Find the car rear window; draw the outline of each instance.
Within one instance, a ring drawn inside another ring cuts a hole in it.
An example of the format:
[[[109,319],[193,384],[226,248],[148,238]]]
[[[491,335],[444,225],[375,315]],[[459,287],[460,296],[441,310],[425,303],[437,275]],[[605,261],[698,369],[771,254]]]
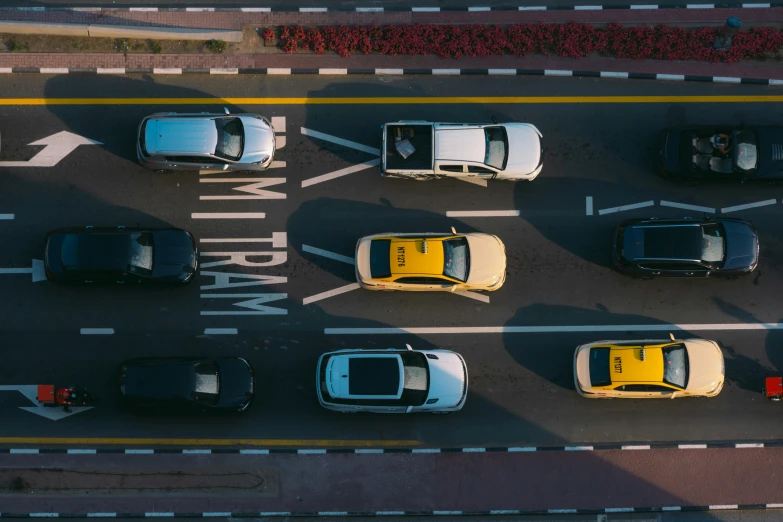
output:
[[[594,348],[590,349],[589,364],[590,380],[591,386],[595,387],[606,386],[611,384],[609,359],[610,355],[610,350],[607,346],[602,348]]]
[[[390,255],[390,250],[391,240],[372,240],[370,248],[370,271],[372,279],[387,278],[391,276]]]
[[[489,165],[498,169],[503,169],[506,165],[508,154],[508,144],[506,132],[503,127],[489,127],[485,129],[486,149],[484,162]]]
[[[736,166],[744,171],[749,171],[755,169],[758,163],[758,158],[756,138],[755,134],[751,131],[744,130],[736,133],[735,139],[737,144],[735,156]]]
[[[452,239],[443,242],[444,256],[444,266],[443,275],[465,282],[467,279],[469,271],[469,250],[467,240],[464,238]]]
[[[722,225],[718,223],[702,224],[702,249],[701,260],[714,265],[723,263],[725,255],[725,233]]]
[[[689,364],[686,347],[682,344],[675,344],[663,347],[664,373],[664,382],[682,388],[686,388],[688,380]]]
[[[239,118],[215,118],[215,124],[217,129],[218,137],[215,156],[233,161],[237,161],[241,158],[244,144],[244,132],[242,123]]]
[[[204,363],[199,363],[195,365],[195,377],[191,397],[196,403],[215,406],[218,402],[220,389],[220,377],[217,365],[213,362],[206,362]]]
[[[150,233],[135,233],[130,236],[130,247],[131,259],[129,263],[128,270],[132,272],[145,273],[151,273],[153,266],[153,235]]]

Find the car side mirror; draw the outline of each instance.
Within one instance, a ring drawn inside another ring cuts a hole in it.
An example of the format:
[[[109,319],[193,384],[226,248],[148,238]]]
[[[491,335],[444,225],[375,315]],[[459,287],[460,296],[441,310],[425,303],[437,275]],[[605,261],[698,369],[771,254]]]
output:
[[[226,115],[230,114],[228,109],[225,106],[224,109],[225,114],[228,114]]]
[[[670,332],[669,336],[671,340],[671,341],[675,341],[675,338],[672,332],[671,334]]]
[[[413,350],[411,346],[409,346],[411,345],[406,343],[406,345],[405,345],[408,351],[412,351]]]
[[[677,396],[677,392],[672,392],[670,396],[671,399],[675,398]]]
[[[412,406],[408,406],[406,409],[406,413],[410,413],[411,412],[413,408]]]
[[[224,171],[228,169],[229,165],[228,164],[224,164],[223,167],[222,171],[223,169]]]
[[[451,229],[451,231],[453,235],[457,235],[457,233],[455,227],[452,226]]]

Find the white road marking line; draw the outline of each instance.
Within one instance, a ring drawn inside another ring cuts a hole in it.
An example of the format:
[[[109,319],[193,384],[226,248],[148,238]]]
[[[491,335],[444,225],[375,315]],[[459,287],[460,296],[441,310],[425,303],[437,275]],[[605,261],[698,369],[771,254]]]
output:
[[[664,506],[663,508],[662,506],[662,511],[681,511],[682,508],[679,506]]]
[[[347,68],[318,68],[318,75],[347,75],[348,71]]]
[[[261,219],[265,218],[265,213],[243,212],[239,212],[235,213],[191,213],[191,219]]]
[[[413,448],[411,453],[432,454],[436,454],[441,453],[441,450],[436,448]]]
[[[724,77],[714,76],[713,78],[713,82],[720,83],[732,83],[737,84],[741,83],[741,78],[737,77]]]
[[[240,8],[241,12],[271,12],[271,8],[269,7],[244,7]]]
[[[105,518],[111,518],[116,517],[116,513],[104,512],[98,512],[94,513],[89,513],[88,512],[87,517]],[[157,8],[154,9],[157,10]]]
[[[53,512],[37,512],[33,513],[29,513],[29,518],[59,518],[59,513]]]
[[[764,443],[738,443],[734,445],[736,449],[757,448],[764,448]]]
[[[113,335],[115,332],[113,328],[80,328],[80,335]]]
[[[298,449],[296,454],[326,454],[326,449]]]
[[[487,180],[476,177],[458,177],[460,178],[456,178],[456,179],[477,185],[487,188]]]
[[[275,133],[286,133],[286,116],[275,116],[270,119]]]
[[[783,79],[770,79],[769,81],[769,85],[783,85]]]
[[[645,10],[656,10],[659,8],[658,5],[630,5],[631,10],[632,9]]]
[[[783,504],[777,503],[773,503],[771,504],[766,504],[766,507],[769,508],[783,508]]]
[[[199,243],[266,243],[270,242],[269,238],[201,238]],[[286,247],[286,238],[285,233],[273,233],[273,243],[273,248],[282,248]],[[276,234],[281,234],[277,237],[274,237]]]
[[[593,451],[593,446],[565,446],[564,449],[566,451]]]
[[[154,450],[152,449],[125,449],[124,452],[126,454],[154,454]]]
[[[489,69],[488,72],[489,75],[515,75],[517,74],[517,70],[515,69]]]
[[[38,449],[30,449],[24,448],[16,449],[12,448],[11,450],[10,448],[10,454],[36,454],[40,453]]]
[[[39,72],[45,74],[67,74],[69,73],[69,69],[67,68],[40,68]]]
[[[656,80],[680,81],[684,81],[685,79],[685,75],[667,74],[656,74]]]
[[[355,259],[352,257],[345,256],[321,249],[307,245],[302,245],[302,249],[303,251],[345,263],[355,265]]]
[[[380,156],[380,150],[377,148],[371,147],[355,142],[309,129],[301,127],[301,134],[333,143],[349,148],[372,154],[376,156]]]
[[[538,448],[534,447],[509,447],[507,452],[536,452]]]
[[[678,449],[707,449],[707,445],[705,444],[678,444]]]
[[[404,74],[404,69],[384,68],[376,68],[375,70],[375,74],[378,75],[400,75]]]
[[[496,211],[447,211],[446,213],[447,217],[517,217],[520,215],[520,211],[516,210],[500,210]]]
[[[614,513],[633,512],[635,508],[626,507],[628,508],[605,508],[604,512],[609,513]]]
[[[432,75],[460,75],[461,71],[460,69],[432,69]]]
[[[239,73],[238,68],[209,68],[209,75],[235,75]]]
[[[654,205],[654,201],[648,201],[639,203],[627,205],[598,210],[599,215],[603,215],[610,214],[622,211],[631,210],[648,207]]]
[[[380,159],[370,160],[370,161],[348,167],[329,173],[302,181],[302,188],[303,188],[334,179],[350,174],[368,169],[380,165]]]
[[[231,335],[238,334],[238,328],[205,328],[204,333],[206,335]]]
[[[265,454],[263,455],[269,454],[269,450],[267,449],[240,449],[240,454],[245,454],[256,455]]]
[[[454,291],[453,293],[457,295],[461,295],[465,297],[477,300],[486,303],[490,303],[490,297],[482,294],[470,291]]]
[[[709,509],[712,510],[736,510],[740,507],[736,504],[732,505],[709,505]]]
[[[0,268],[0,274],[30,274],[33,272],[33,268]]]
[[[97,68],[96,71],[97,74],[125,74],[125,68]]]
[[[268,68],[267,70],[267,74],[272,75],[272,74],[281,75],[290,75],[291,73],[291,68]]]
[[[367,328],[325,328],[323,332],[327,335],[403,334],[495,334],[560,333],[609,332],[646,332],[661,331],[665,332],[678,331],[718,331],[783,330],[783,323],[735,323],[675,324],[666,323],[662,324],[636,325],[593,325],[561,326],[516,326],[462,327],[389,327]]]
[[[771,199],[758,202],[741,205],[723,208],[721,210],[722,213],[726,213],[766,206],[776,204],[776,199]]]
[[[573,75],[573,71],[571,70],[545,70],[544,72],[545,76],[571,76]]]
[[[680,203],[661,200],[660,205],[666,207],[676,208],[710,213],[715,213],[715,209],[713,208],[686,204]]]
[[[598,5],[599,6],[583,5],[576,5],[578,6],[574,6],[574,10],[602,10],[603,8],[602,6]]]
[[[209,455],[213,452],[209,449],[183,449],[182,452],[183,455],[190,455],[205,454]]]
[[[620,448],[623,450],[650,450],[652,446],[648,445],[624,445]]]
[[[375,515],[380,516],[403,516],[406,514],[405,511],[377,511],[376,510]]]
[[[181,75],[182,73],[182,68],[153,68],[153,74],[177,74]]]
[[[462,452],[465,453],[482,453],[486,452],[486,448],[478,447],[474,447],[470,448],[462,448]]]
[[[552,514],[570,514],[577,513],[577,509],[549,509],[548,508],[547,513]]]
[[[593,215],[593,197],[587,195],[586,200],[586,215],[591,216]]]
[[[770,8],[772,4],[768,3],[743,3],[742,6],[744,8]]]
[[[439,7],[413,7],[411,8],[412,12],[437,12],[441,11]]]
[[[95,449],[67,449],[67,454],[97,454],[97,450]]]
[[[356,7],[356,11],[359,12],[384,12],[384,8],[382,7]]]
[[[325,292],[314,295],[303,299],[303,305],[310,304],[324,299],[338,295],[352,291],[360,288],[360,285],[357,283],[353,283]]]
[[[628,72],[612,72],[608,71],[606,72],[600,72],[600,77],[603,78],[619,78],[626,79],[630,76]]]
[[[521,514],[521,510],[490,510],[490,515],[517,515]]]
[[[543,10],[547,10],[547,6],[521,6],[517,8],[520,11],[534,10],[536,11]]]

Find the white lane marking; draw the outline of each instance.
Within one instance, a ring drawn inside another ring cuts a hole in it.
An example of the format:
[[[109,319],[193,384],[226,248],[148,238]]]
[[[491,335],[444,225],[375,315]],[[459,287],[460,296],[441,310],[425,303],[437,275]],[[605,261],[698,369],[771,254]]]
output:
[[[577,509],[549,509],[548,508],[547,513],[552,514],[570,514],[577,513]]]
[[[490,510],[490,515],[517,515],[521,514],[521,510]]]
[[[326,454],[326,450],[324,449],[298,449],[296,454]]]
[[[241,12],[271,12],[271,8],[269,7],[244,7],[240,8]]]
[[[205,328],[204,333],[206,335],[233,335],[238,334],[238,328]]]
[[[458,177],[460,178],[456,178],[456,179],[487,188],[487,180],[476,177]]]
[[[666,207],[676,208],[710,213],[715,213],[715,209],[713,208],[686,204],[680,203],[661,200],[660,205]]]
[[[713,4],[686,4],[686,8],[691,9],[712,9],[716,6]]]
[[[342,512],[334,511],[318,511],[317,513],[319,517],[320,516],[329,517],[327,516],[335,517],[339,516],[341,517],[345,517],[349,516],[347,511]]]
[[[68,68],[41,68],[40,67],[39,72],[45,74],[68,74],[69,70]]]
[[[348,71],[347,68],[318,68],[318,75],[347,75]]]
[[[403,516],[406,514],[405,511],[377,511],[376,510],[375,515],[380,516]]]
[[[520,215],[520,211],[516,210],[500,210],[496,211],[447,211],[446,213],[447,217],[517,217]]]
[[[211,449],[183,449],[182,452],[183,455],[208,454],[207,455],[212,453]]]
[[[327,8],[325,7],[300,7],[298,11],[303,13],[307,12],[327,12]]]
[[[411,8],[412,12],[437,12],[441,11],[439,7],[413,7]]]
[[[303,251],[345,263],[355,265],[355,259],[352,257],[345,256],[321,249],[307,245],[302,244],[302,249]]]
[[[457,295],[461,295],[465,297],[480,301],[486,303],[490,303],[490,297],[486,295],[482,295],[482,294],[470,291],[454,291],[453,293]]]
[[[678,444],[678,449],[707,449],[707,445],[705,444]]]
[[[235,75],[239,73],[238,68],[209,68],[209,75]]]
[[[384,12],[384,8],[382,7],[356,7],[356,11],[359,12]]]
[[[310,304],[324,299],[338,295],[352,291],[360,288],[360,285],[357,283],[353,283],[325,292],[314,295],[303,299],[303,305]]]
[[[113,328],[80,328],[80,335],[113,335],[115,332]]]
[[[202,243],[268,243],[270,242],[269,238],[203,238],[199,240]],[[273,241],[272,239],[273,248],[286,248],[286,233],[273,233]]]
[[[96,71],[97,74],[125,74],[125,68],[97,68]]]
[[[275,116],[271,118],[271,122],[275,133],[286,133],[286,116]]]
[[[265,213],[243,212],[238,212],[234,213],[191,213],[191,219],[261,219],[265,218]]]
[[[674,324],[666,323],[664,324],[636,325],[588,325],[566,326],[500,326],[478,327],[389,327],[367,328],[325,328],[323,332],[327,335],[402,334],[501,334],[516,333],[520,334],[533,333],[573,333],[596,332],[647,332],[660,331],[669,332],[674,330],[679,331],[736,331],[759,330],[783,330],[783,323],[736,323]]]
[[[773,503],[771,504],[766,504],[766,507],[769,508],[783,508],[783,504],[777,503]]]
[[[469,7],[468,10],[470,12],[476,12],[491,11],[491,7]]]
[[[722,213],[726,213],[766,206],[776,204],[776,199],[771,199],[758,202],[724,208],[720,208]]]
[[[685,75],[667,74],[656,74],[656,80],[679,81],[684,81],[685,79]]]
[[[648,207],[654,205],[654,201],[648,201],[639,203],[627,205],[598,210],[599,215],[603,215],[610,214],[622,211],[631,210]]]
[[[521,6],[517,8],[520,11],[534,10],[535,11],[543,10],[547,10],[547,6]]]
[[[67,454],[97,454],[97,450],[95,449],[67,449]]]
[[[269,450],[267,449],[240,449],[240,454],[247,454],[256,455],[265,454],[263,455],[269,454]]]
[[[709,505],[709,509],[712,510],[736,510],[740,507],[736,504],[732,505]]]
[[[98,512],[94,513],[89,513],[88,512],[87,517],[105,518],[111,518],[116,517],[116,513],[106,512]],[[157,8],[154,9],[157,10]]]
[[[268,68],[267,70],[267,74],[272,75],[272,74],[281,75],[290,75],[291,73],[291,68]]]
[[[0,274],[33,274],[33,267],[29,268],[0,268]]]
[[[657,5],[631,5],[630,7],[631,9],[646,10],[656,10],[660,7]]]
[[[153,68],[153,74],[182,74],[182,68]]]
[[[585,5],[576,5],[578,6],[574,6],[574,10],[602,10],[603,8],[602,6],[598,5],[599,6]]]
[[[628,72],[600,72],[600,77],[603,78],[619,78],[626,79],[630,76]]]
[[[370,160],[370,161],[355,165],[322,175],[302,181],[302,188],[303,188],[334,179],[350,174],[368,169],[380,165],[380,159]]]
[[[38,449],[30,449],[24,448],[16,449],[12,448],[11,450],[10,448],[10,454],[36,454],[40,453]]]
[[[154,454],[154,450],[152,449],[125,449],[124,452],[126,454]]]
[[[569,70],[545,70],[544,73],[547,76],[571,76],[573,75],[573,71]]]
[[[620,448],[623,450],[650,450],[652,446],[648,445],[624,445]]]
[[[714,76],[713,78],[713,82],[720,83],[732,83],[737,84],[741,83],[741,78],[737,77],[724,77]]]
[[[212,7],[186,7],[186,12],[214,12],[216,8]]]
[[[482,453],[486,452],[486,448],[478,447],[474,447],[470,448],[462,448],[462,452],[465,453]]]
[[[634,508],[630,507],[625,507],[627,508],[605,508],[604,512],[609,513],[617,513],[630,512],[634,512]]]
[[[593,197],[587,195],[586,200],[586,215],[591,216],[593,215]]]
[[[679,506],[664,506],[663,508],[662,506],[662,511],[681,511],[682,508]]]
[[[60,514],[56,512],[35,512],[33,513],[29,513],[29,518],[59,518]]]
[[[564,447],[565,452],[566,451],[593,451],[593,446],[568,446]]]
[[[376,68],[375,70],[375,74],[378,75],[400,75],[404,74],[404,69],[384,68]]]
[[[380,156],[380,151],[379,149],[341,138],[323,133],[313,130],[301,127],[301,134],[333,143],[349,148],[372,154],[376,156]]]
[[[509,447],[507,452],[535,452],[537,451],[537,447]]]
[[[517,70],[515,69],[489,69],[488,72],[489,75],[515,75],[517,74]]]
[[[460,69],[432,69],[432,75],[460,75],[461,71]]]
[[[783,85],[783,79],[770,79],[769,81],[769,85]]]
[[[412,448],[412,453],[431,454],[436,454],[441,453],[441,450],[437,448],[414,448],[413,450]]]
[[[737,443],[736,445],[735,443],[735,448],[739,449],[754,448],[764,448],[764,443]]]
[[[742,6],[744,8],[770,8],[772,4],[768,3],[743,3]]]

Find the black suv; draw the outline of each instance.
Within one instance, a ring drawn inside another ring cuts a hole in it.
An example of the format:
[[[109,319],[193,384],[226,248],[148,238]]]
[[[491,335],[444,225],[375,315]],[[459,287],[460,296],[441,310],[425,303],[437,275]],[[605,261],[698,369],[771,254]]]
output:
[[[749,223],[739,219],[674,219],[660,220],[653,218],[628,220],[616,226],[612,244],[613,265],[620,272],[637,278],[648,279],[655,277],[682,277],[701,278],[711,276],[734,277],[750,273],[757,267],[759,255],[758,231]]]

